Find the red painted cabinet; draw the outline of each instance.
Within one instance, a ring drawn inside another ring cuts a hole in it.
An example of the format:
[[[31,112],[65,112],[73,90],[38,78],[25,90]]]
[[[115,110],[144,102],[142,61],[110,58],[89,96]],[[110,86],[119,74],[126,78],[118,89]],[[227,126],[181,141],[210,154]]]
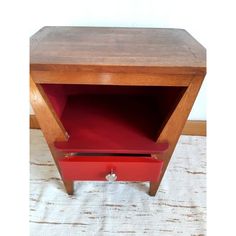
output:
[[[58,141],[54,142],[55,149],[64,156],[68,155],[70,156],[58,159],[59,166],[63,179],[68,180],[82,180],[107,181],[106,176],[110,174],[116,177],[113,181],[149,181],[158,182],[164,161],[153,159],[150,155],[163,152],[168,149],[168,142],[156,143],[157,130],[152,128],[160,125],[157,120],[161,120],[158,109],[153,109],[154,106],[158,107],[158,93],[159,87],[140,87],[85,85],[58,85],[49,84],[41,86],[69,135],[69,140],[62,142]]]

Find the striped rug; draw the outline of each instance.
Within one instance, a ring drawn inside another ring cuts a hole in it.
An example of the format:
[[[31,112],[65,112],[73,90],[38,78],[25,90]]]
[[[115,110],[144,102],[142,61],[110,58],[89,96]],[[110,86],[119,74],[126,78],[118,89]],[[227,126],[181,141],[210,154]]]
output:
[[[148,188],[148,183],[128,182],[118,182],[114,183],[100,182],[76,182],[75,187],[75,194],[69,197],[65,192],[57,171],[42,134],[41,130],[31,130],[31,137],[30,164],[31,169],[30,190],[30,236],[85,236],[102,235],[108,236],[117,235],[129,235],[198,236],[203,236],[206,232],[206,138],[195,136],[181,136],[169,166],[158,193],[155,197],[151,197],[147,194]]]

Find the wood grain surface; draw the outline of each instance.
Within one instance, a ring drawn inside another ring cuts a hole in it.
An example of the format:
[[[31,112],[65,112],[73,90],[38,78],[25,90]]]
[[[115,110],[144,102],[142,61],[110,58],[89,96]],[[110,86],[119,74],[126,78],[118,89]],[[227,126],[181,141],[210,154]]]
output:
[[[199,73],[204,74],[206,70],[205,48],[196,41],[189,33],[182,29],[132,28],[86,27],[44,27],[31,37],[30,44],[30,66],[31,70],[45,70],[68,71],[87,70],[100,71],[105,70],[106,72],[123,70],[127,71],[127,67],[136,72],[147,72],[149,71],[156,72],[182,74],[194,74]]]
[[[173,236],[202,236],[206,235],[206,138],[193,136],[181,136],[169,165],[169,169],[161,184],[158,194],[153,199],[147,194],[149,186],[147,182],[121,182],[117,183],[99,182],[84,182],[80,181],[75,183],[75,192],[73,196],[68,196],[63,190],[63,185],[60,179],[59,174],[54,164],[50,153],[42,134],[41,130],[31,130],[31,154],[30,159],[31,163],[30,198],[30,235],[37,236],[48,235],[52,236],[65,235],[75,236],[100,235],[108,236],[115,235],[150,235]]]

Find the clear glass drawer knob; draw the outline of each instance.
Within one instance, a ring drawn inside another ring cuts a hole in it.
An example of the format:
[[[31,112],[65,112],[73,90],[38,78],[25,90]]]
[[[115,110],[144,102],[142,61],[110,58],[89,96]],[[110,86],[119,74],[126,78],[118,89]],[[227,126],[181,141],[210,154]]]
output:
[[[112,182],[116,181],[117,177],[117,176],[112,170],[110,173],[105,176],[105,177],[107,181]]]

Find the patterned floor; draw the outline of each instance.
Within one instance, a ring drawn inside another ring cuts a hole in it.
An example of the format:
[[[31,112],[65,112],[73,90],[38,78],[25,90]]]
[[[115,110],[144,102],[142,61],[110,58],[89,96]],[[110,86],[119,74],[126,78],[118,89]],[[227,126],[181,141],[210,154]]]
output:
[[[30,161],[31,165],[30,194],[30,236],[64,236],[103,235],[107,236],[118,235],[154,235],[173,236],[177,235],[194,236],[203,236],[206,232],[206,137],[190,136],[181,136],[169,167],[156,197],[150,197],[147,195],[148,187],[148,183],[128,182],[113,183],[101,182],[76,182],[74,196],[69,196],[65,193],[56,168],[53,162],[46,144],[40,130],[31,130],[31,140]]]

